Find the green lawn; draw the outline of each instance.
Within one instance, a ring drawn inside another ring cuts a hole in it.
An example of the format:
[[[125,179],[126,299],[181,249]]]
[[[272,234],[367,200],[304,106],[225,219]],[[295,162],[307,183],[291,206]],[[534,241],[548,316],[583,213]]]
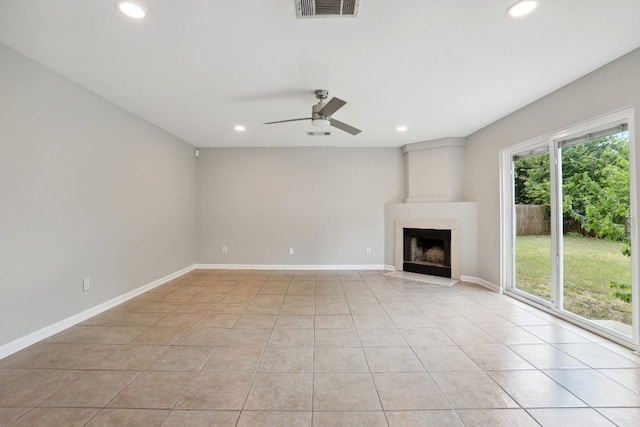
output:
[[[589,319],[598,320],[615,320],[631,325],[631,305],[613,297],[615,290],[608,287],[611,280],[620,283],[631,283],[631,262],[629,257],[624,256],[621,252],[619,243],[596,238],[564,236],[564,309]],[[516,242],[516,284],[517,288],[550,301],[551,264],[550,236],[518,236]]]

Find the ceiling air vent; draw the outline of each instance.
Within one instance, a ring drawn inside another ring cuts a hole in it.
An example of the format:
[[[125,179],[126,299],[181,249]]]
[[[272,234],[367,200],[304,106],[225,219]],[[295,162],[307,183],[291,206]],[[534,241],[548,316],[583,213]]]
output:
[[[299,18],[330,17],[356,17],[359,7],[359,0],[295,0],[297,16]]]
[[[330,136],[331,134],[331,132],[325,131],[311,131],[306,133],[309,136]]]

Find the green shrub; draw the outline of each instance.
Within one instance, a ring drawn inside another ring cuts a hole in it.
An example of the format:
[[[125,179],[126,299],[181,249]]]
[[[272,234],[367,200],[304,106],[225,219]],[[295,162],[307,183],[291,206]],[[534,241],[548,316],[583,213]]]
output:
[[[609,282],[609,287],[613,289],[619,289],[614,292],[613,296],[616,298],[628,303],[631,303],[632,299],[631,286],[630,284],[618,283],[614,281]]]

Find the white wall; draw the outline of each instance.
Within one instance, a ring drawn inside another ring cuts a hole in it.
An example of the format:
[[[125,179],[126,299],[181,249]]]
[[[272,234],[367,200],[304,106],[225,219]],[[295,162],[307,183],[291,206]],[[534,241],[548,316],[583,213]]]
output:
[[[500,270],[499,244],[500,240],[499,183],[499,149],[556,131],[601,115],[630,106],[635,106],[635,116],[636,129],[640,124],[640,48],[613,62],[467,137],[465,177],[465,200],[478,202],[478,276],[494,284],[499,284]],[[640,150],[636,149],[636,164],[640,166]],[[635,134],[635,142],[639,141],[639,135]]]
[[[399,202],[403,194],[403,162],[401,150],[397,148],[202,148],[198,164],[198,262],[205,264],[297,265],[384,265],[384,205],[389,202]],[[366,246],[372,248],[372,255],[365,254]],[[295,255],[288,255],[288,248],[294,248]],[[228,254],[222,254],[222,246],[228,247]]]
[[[195,262],[195,160],[191,146],[0,44],[0,346],[191,265]],[[82,279],[91,278],[91,291],[82,292]]]

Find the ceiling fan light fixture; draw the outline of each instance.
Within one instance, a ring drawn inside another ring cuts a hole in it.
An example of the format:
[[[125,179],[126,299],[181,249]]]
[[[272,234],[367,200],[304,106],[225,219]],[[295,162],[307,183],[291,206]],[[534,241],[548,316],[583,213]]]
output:
[[[119,11],[129,17],[136,19],[143,19],[146,15],[146,10],[139,2],[130,0],[118,0],[115,4]]]
[[[512,17],[519,17],[527,15],[531,13],[536,8],[538,4],[537,0],[521,0],[508,7],[507,14]]]
[[[322,128],[331,126],[330,125],[330,121],[329,119],[325,119],[322,118],[318,119],[313,119],[312,121],[312,125],[315,127],[320,127]]]

